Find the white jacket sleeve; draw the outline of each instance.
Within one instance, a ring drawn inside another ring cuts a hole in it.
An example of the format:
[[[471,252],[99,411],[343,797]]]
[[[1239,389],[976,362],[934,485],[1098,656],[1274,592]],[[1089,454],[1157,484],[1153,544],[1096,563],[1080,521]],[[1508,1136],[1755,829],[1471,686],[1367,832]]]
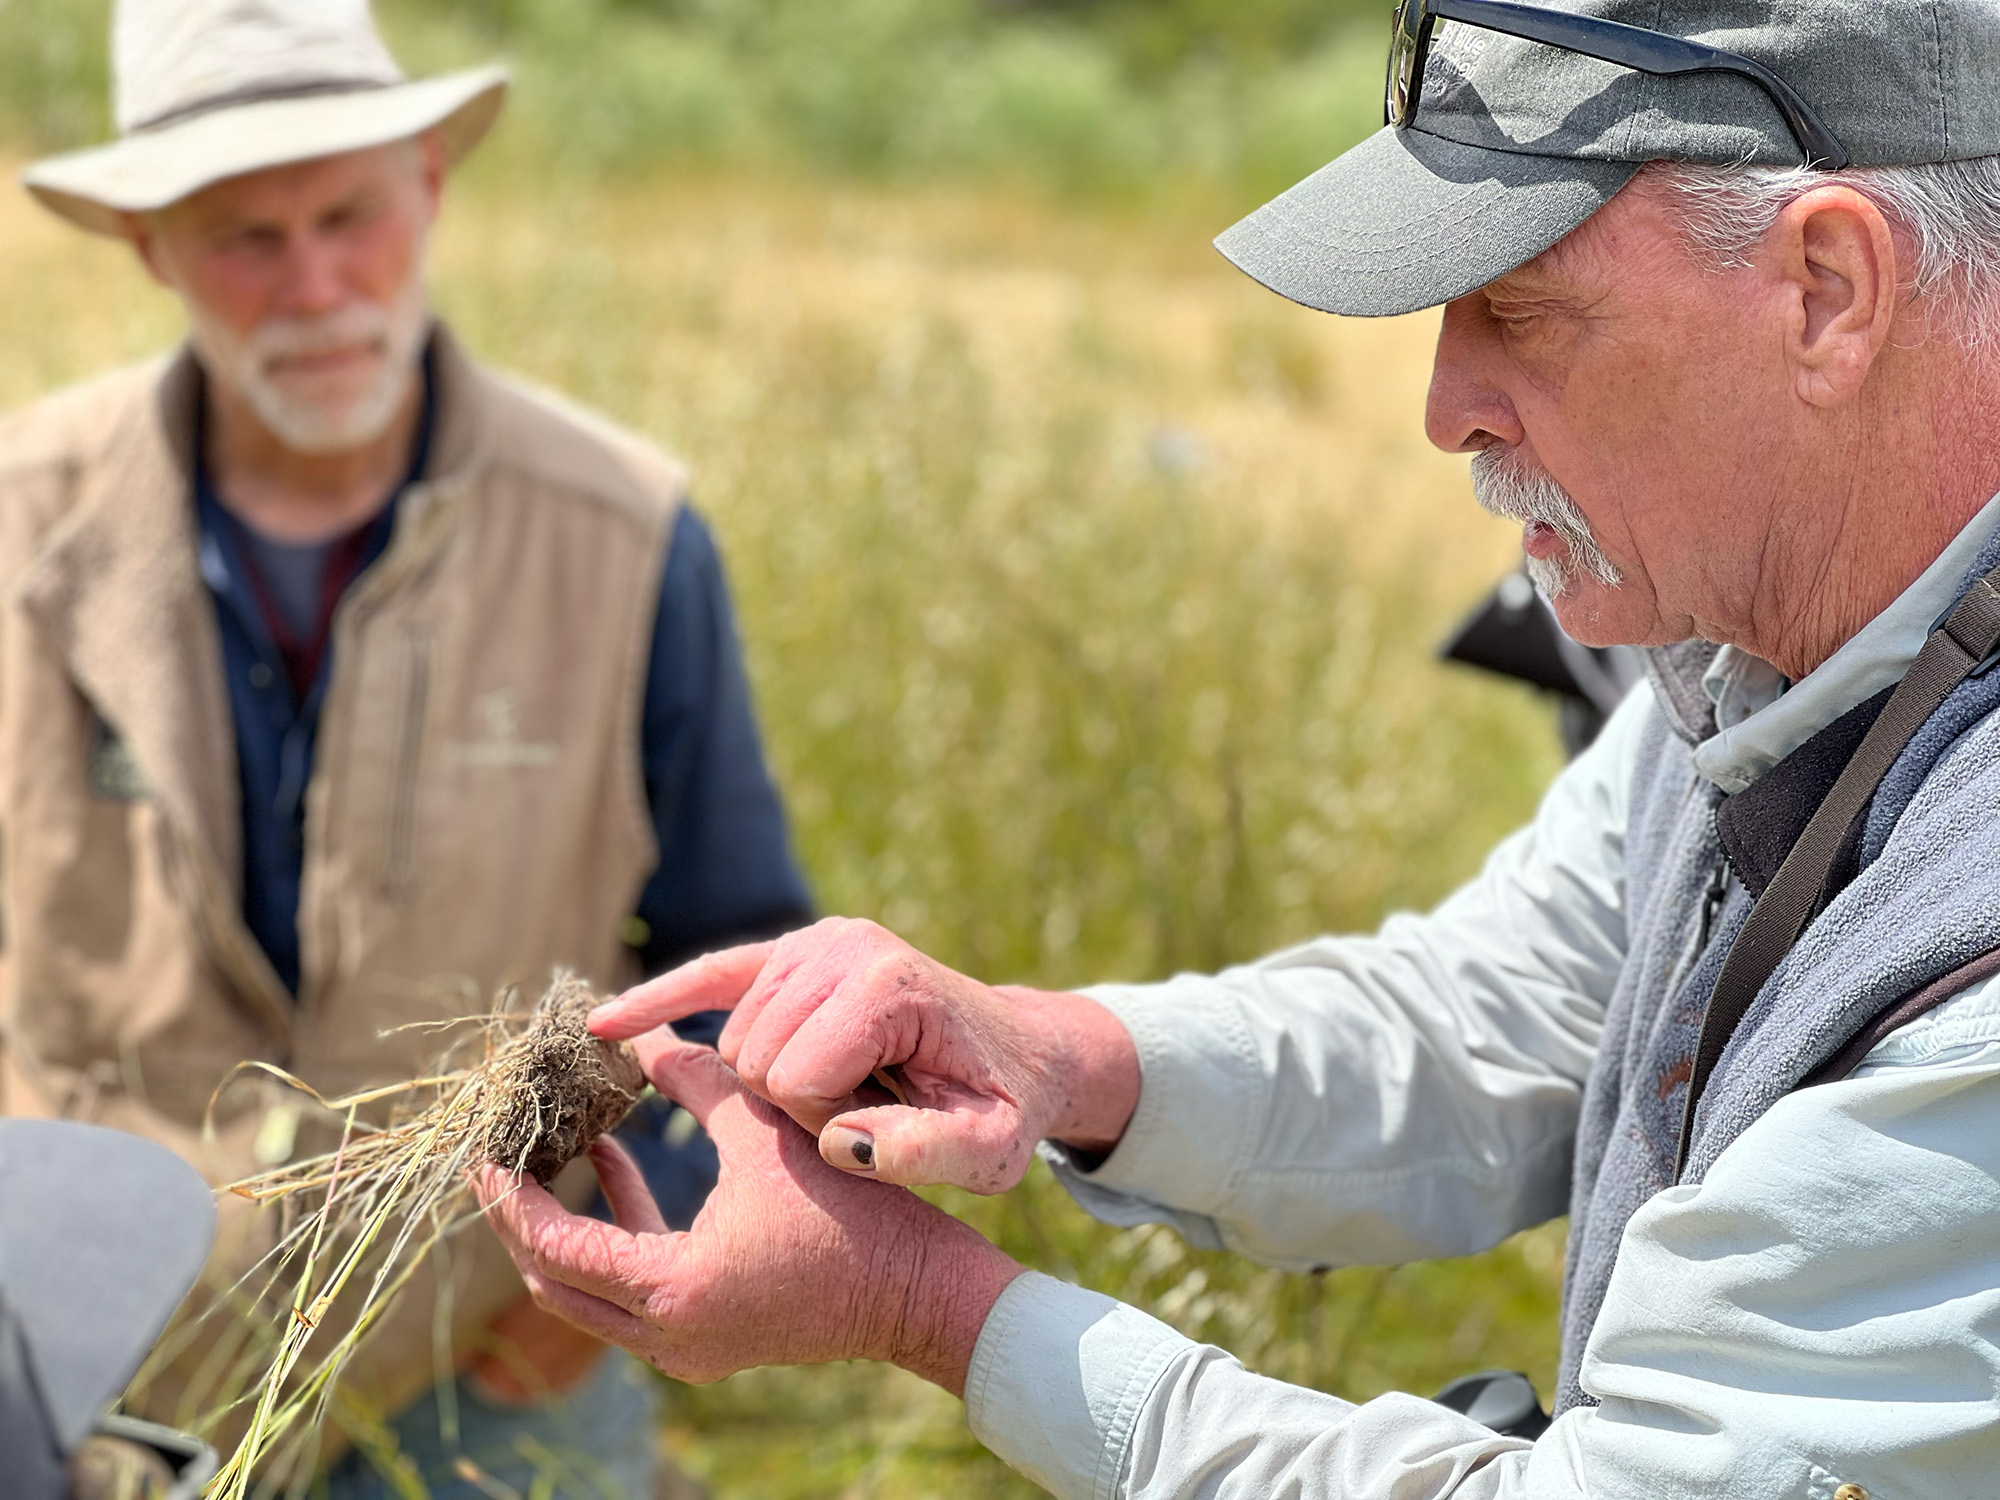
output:
[[[1991,982],[1888,1038],[1851,1079],[1790,1094],[1724,1151],[1702,1184],[1661,1192],[1630,1221],[1582,1369],[1582,1385],[1603,1404],[1569,1411],[1534,1445],[1501,1438],[1429,1402],[1394,1394],[1359,1406],[1252,1375],[1220,1350],[1195,1344],[1133,1309],[1039,1276],[1021,1277],[1000,1300],[981,1335],[967,1386],[968,1418],[982,1442],[1064,1500],[1660,1500],[1833,1500],[1837,1494],[1963,1500],[1993,1495],[2000,1468],[2000,982]]]
[[[1643,684],[1625,701],[1596,743],[1557,779],[1530,825],[1498,846],[1480,875],[1427,916],[1394,916],[1376,936],[1322,939],[1237,969],[1146,986],[1104,986],[1088,992],[1118,1015],[1134,1039],[1143,1072],[1139,1104],[1119,1148],[1090,1172],[1053,1146],[1046,1152],[1066,1186],[1091,1213],[1112,1223],[1168,1222],[1203,1248],[1227,1248],[1287,1269],[1392,1262],[1475,1251],[1565,1210],[1575,1122],[1607,1002],[1625,953],[1623,854],[1629,781],[1652,695]]]

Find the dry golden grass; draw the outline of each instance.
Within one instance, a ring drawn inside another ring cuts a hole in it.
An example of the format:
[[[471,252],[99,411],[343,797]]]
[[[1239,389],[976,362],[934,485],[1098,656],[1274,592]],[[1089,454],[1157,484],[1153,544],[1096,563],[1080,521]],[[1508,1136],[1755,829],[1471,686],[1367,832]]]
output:
[[[989,979],[1072,984],[1226,964],[1319,931],[1370,927],[1387,909],[1429,902],[1471,871],[1493,838],[1523,820],[1558,758],[1547,712],[1526,694],[1434,663],[1434,640],[1514,558],[1512,532],[1476,512],[1460,461],[1429,450],[1420,423],[1435,317],[1345,323],[1292,308],[1241,278],[1206,246],[1218,223],[1056,212],[1026,199],[680,178],[606,191],[486,166],[459,187],[435,247],[437,298],[478,352],[635,424],[684,456],[729,560],[771,755],[792,807],[799,848],[824,908],[880,918],[942,958]],[[1161,1230],[1115,1234],[1092,1224],[1040,1173],[1008,1200],[943,1199],[1030,1262],[1127,1297],[1272,1373],[1362,1397],[1500,1363],[1551,1375],[1562,1234],[1544,1228],[1472,1261],[1290,1278],[1191,1249]],[[981,1496],[1028,1492],[964,1436],[956,1402],[891,1372],[755,1372],[672,1400],[671,1445],[724,1496]],[[0,400],[9,404],[172,340],[179,319],[118,246],[88,241],[13,198],[0,207],[0,294],[10,314]]]
[[[764,458],[754,424],[758,366],[794,353],[799,343],[848,335],[891,352],[942,322],[959,331],[1002,403],[1084,371],[1142,428],[1187,424],[1224,500],[1280,521],[1302,509],[1342,518],[1357,565],[1372,569],[1420,560],[1437,597],[1454,606],[1475,596],[1515,555],[1515,530],[1470,506],[1463,461],[1430,448],[1420,423],[1437,315],[1375,320],[1325,318],[1277,299],[1234,271],[1205,242],[1220,223],[1080,218],[1025,198],[669,178],[650,188],[603,191],[538,181],[527,194],[476,175],[442,221],[433,278],[446,313],[463,312],[485,355],[630,419],[695,462],[699,492],[710,498]],[[0,408],[170,345],[181,329],[178,309],[120,244],[74,231],[17,193],[0,197],[0,282],[9,309]],[[735,441],[691,451],[687,435],[713,426]]]
[[[436,280],[447,309],[466,304],[511,362],[629,415],[685,450],[685,435],[732,426],[737,444],[693,454],[701,494],[738,483],[737,466],[762,462],[757,429],[740,420],[762,403],[761,370],[823,344],[888,361],[909,357],[928,329],[950,328],[1002,407],[1043,405],[1049,388],[1082,381],[1139,432],[1184,424],[1199,440],[1216,498],[1280,519],[1304,509],[1344,519],[1357,563],[1372,568],[1419,558],[1442,594],[1475,594],[1516,556],[1516,531],[1469,506],[1464,461],[1430,448],[1421,421],[1437,315],[1381,320],[1329,319],[1280,300],[1236,272],[1206,242],[1220,222],[1076,217],[1026,199],[949,192],[897,193],[853,187],[750,188],[729,180],[669,179],[647,190],[552,194],[532,210],[479,184],[444,227]],[[485,300],[504,287],[510,306]]]

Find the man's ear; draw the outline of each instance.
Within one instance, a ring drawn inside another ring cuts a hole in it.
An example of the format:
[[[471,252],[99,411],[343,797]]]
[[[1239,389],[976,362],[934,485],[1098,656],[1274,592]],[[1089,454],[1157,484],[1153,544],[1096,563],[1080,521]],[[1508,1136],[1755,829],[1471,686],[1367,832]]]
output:
[[[1847,186],[1831,185],[1811,190],[1785,207],[1765,240],[1772,273],[1783,281],[1790,310],[1786,353],[1794,368],[1798,397],[1814,406],[1833,407],[1850,399],[1860,390],[1879,351],[1888,341],[1898,312],[1900,263],[1895,238],[1885,213],[1871,199]]]
[[[415,145],[419,167],[432,219],[436,217],[449,167],[445,144],[439,131],[431,129],[417,138]]]
[[[122,236],[128,241],[151,276],[158,284],[170,290],[174,290],[174,283],[164,264],[153,218],[149,215],[127,212],[120,215]]]

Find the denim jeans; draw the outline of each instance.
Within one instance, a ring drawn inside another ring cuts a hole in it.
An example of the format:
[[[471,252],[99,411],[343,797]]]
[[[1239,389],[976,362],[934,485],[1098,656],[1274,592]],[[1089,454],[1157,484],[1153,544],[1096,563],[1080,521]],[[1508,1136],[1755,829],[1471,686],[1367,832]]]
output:
[[[501,1405],[485,1401],[461,1379],[443,1401],[435,1390],[387,1424],[400,1455],[395,1467],[419,1477],[429,1500],[651,1500],[657,1467],[657,1401],[653,1375],[634,1359],[611,1350],[583,1384],[563,1395],[526,1405]],[[383,1473],[375,1458],[356,1450],[348,1454],[313,1491],[327,1500],[407,1500],[414,1491]],[[448,1435],[451,1406],[456,1405],[456,1440]],[[477,1468],[470,1477],[460,1469],[465,1459]]]

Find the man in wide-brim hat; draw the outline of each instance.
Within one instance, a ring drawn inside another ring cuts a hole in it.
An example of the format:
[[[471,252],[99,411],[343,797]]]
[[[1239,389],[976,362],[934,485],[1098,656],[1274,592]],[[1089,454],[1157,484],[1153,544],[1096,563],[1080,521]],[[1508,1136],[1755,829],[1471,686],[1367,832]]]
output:
[[[610,424],[481,368],[427,310],[423,256],[447,174],[494,122],[507,82],[495,67],[408,82],[378,37],[363,0],[121,0],[114,27],[118,140],[34,164],[26,183],[42,203],[88,230],[123,237],[186,308],[192,336],[181,353],[56,396],[0,424],[0,825],[6,832],[3,1103],[7,1113],[81,1116],[167,1141],[220,1184],[323,1144],[322,1126],[251,1088],[223,1095],[212,1137],[202,1123],[216,1084],[244,1058],[278,1063],[328,1096],[425,1074],[440,1036],[411,1026],[477,1011],[507,982],[537,992],[559,965],[610,989],[719,942],[793,926],[808,908],[756,731],[717,552],[671,460]],[[558,1492],[647,1492],[654,1446],[644,1372],[535,1308],[484,1227],[453,1242],[454,1389],[438,1388],[432,1295],[412,1295],[355,1366],[335,1413],[371,1412],[436,1495],[534,1491],[537,1454],[585,1456]],[[673,1214],[690,1218],[714,1169],[706,1141],[669,1145],[656,1110],[632,1137]],[[370,1461],[350,1452],[329,1475],[337,1500],[386,1492]],[[262,1229],[227,1213],[218,1267],[235,1269]],[[201,1400],[171,1371],[148,1397],[184,1422]]]

